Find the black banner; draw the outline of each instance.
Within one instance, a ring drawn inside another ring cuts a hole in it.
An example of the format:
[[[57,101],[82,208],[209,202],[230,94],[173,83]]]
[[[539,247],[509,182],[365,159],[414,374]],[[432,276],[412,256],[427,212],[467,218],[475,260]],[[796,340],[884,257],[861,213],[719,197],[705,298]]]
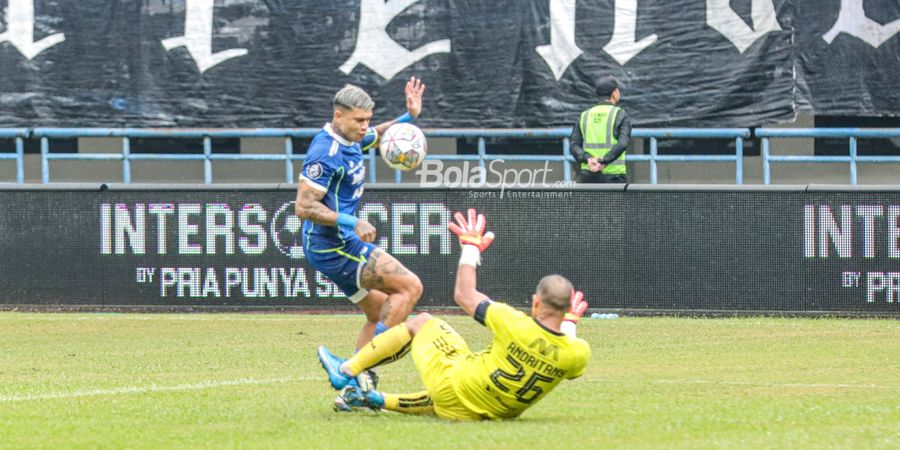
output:
[[[900,2],[893,0],[872,0],[843,2],[838,0],[795,1],[796,51],[796,66],[800,93],[798,100],[809,103],[802,106],[822,115],[895,116],[900,115],[900,54]]]
[[[445,226],[452,212],[475,206],[487,216],[489,228],[498,235],[479,268],[479,290],[493,297],[526,309],[538,280],[555,272],[570,278],[596,308],[637,310],[859,312],[900,313],[900,192],[806,192],[798,190],[697,191],[631,188],[627,191],[593,190],[465,190],[377,188],[366,191],[359,214],[378,228],[377,243],[420,276],[425,288],[420,307],[453,307],[452,291],[459,251],[457,242]],[[162,190],[9,190],[0,195],[0,207],[9,213],[0,217],[0,247],[6,257],[0,260],[2,303],[9,305],[65,305],[284,308],[353,308],[340,290],[305,262],[300,245],[300,222],[293,214],[293,190]]]
[[[376,120],[390,118],[404,110],[403,84],[412,74],[424,79],[428,86],[423,127],[544,127],[573,125],[579,111],[598,101],[592,82],[607,73],[623,81],[623,104],[638,125],[681,126],[751,126],[792,120],[799,104],[811,105],[816,114],[900,115],[900,41],[897,37],[900,8],[895,0],[866,0],[866,11],[859,2],[804,0],[755,0],[746,3],[723,0],[512,1],[364,0],[351,1],[167,0],[106,1],[4,0],[0,27],[0,123],[4,126],[42,126],[317,127],[329,119],[331,96],[346,82],[365,87],[377,101]]]

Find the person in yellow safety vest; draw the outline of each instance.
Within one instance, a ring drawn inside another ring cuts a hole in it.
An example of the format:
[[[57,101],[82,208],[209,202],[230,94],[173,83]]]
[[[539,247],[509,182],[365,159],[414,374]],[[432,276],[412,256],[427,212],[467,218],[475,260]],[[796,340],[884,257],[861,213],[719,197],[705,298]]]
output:
[[[606,76],[596,82],[596,93],[605,100],[582,112],[570,135],[571,153],[580,166],[577,177],[577,183],[627,183],[625,156],[632,144],[631,135],[631,122],[624,109],[618,106],[621,94],[618,81],[614,77]]]

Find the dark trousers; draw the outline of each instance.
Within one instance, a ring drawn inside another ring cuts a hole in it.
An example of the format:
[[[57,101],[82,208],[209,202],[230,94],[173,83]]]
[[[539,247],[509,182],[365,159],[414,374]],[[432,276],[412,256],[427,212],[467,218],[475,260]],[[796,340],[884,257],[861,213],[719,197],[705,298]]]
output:
[[[585,170],[579,170],[576,179],[577,183],[620,183],[622,184],[627,183],[627,179],[626,175],[609,175],[601,173],[596,173]]]

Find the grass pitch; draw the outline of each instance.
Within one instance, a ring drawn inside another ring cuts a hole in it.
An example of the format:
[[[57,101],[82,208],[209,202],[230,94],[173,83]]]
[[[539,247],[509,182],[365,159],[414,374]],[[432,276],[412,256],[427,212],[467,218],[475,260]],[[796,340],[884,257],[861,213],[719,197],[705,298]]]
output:
[[[633,318],[582,321],[578,334],[592,343],[593,357],[584,378],[564,383],[515,422],[451,423],[432,417],[404,416],[392,413],[334,413],[330,407],[334,396],[315,357],[315,348],[323,342],[344,356],[350,352],[363,317],[352,315],[246,315],[36,314],[0,313],[0,447],[5,448],[491,448],[522,450],[528,448],[900,448],[900,321],[880,320],[739,318],[733,319]],[[379,370],[385,391],[419,390],[422,385],[410,359]],[[448,318],[476,350],[484,347],[489,339],[488,331],[465,316]]]

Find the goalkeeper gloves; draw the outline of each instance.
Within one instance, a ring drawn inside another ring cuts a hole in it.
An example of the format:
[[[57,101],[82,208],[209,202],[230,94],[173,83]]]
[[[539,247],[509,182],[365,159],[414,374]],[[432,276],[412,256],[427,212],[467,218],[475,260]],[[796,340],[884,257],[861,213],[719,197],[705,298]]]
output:
[[[485,232],[486,223],[484,214],[477,214],[476,209],[470,208],[468,211],[468,218],[464,217],[462,213],[456,212],[454,216],[456,223],[450,222],[448,226],[451,232],[458,236],[460,244],[462,245],[462,254],[460,260],[460,265],[466,264],[476,267],[480,262],[480,253],[486,249],[494,241],[494,234],[491,232]]]
[[[573,290],[570,299],[570,309],[565,315],[564,320],[577,324],[580,319],[588,308],[588,303],[583,298],[583,293],[580,291]]]
[[[576,338],[576,325],[582,316],[586,311],[588,307],[588,303],[583,298],[583,293],[573,289],[570,298],[570,308],[565,315],[560,327],[560,331],[564,334],[572,338]]]

